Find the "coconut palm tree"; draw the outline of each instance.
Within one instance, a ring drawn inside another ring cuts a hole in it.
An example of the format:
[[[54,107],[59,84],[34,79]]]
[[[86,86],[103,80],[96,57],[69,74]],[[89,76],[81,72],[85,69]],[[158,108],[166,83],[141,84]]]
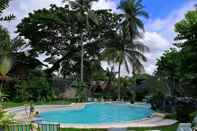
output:
[[[118,9],[120,9],[122,13],[120,14],[121,20],[120,26],[124,31],[124,35],[126,36],[132,41],[137,38],[141,36],[141,35],[144,30],[144,25],[140,18],[144,17],[147,18],[148,18],[148,13],[144,11],[144,7],[142,3],[142,0],[123,0],[125,1],[121,1],[119,6]]]
[[[103,52],[104,59],[110,62],[118,64],[118,72],[119,84],[120,86],[120,82],[121,68],[123,64],[129,74],[131,70],[130,70],[132,66],[132,71],[133,75],[144,71],[144,68],[142,62],[146,62],[147,60],[145,56],[144,57],[143,52],[148,51],[148,47],[144,45],[139,41],[135,40],[131,45],[131,41],[127,39],[123,36],[123,33],[119,34],[118,33],[114,33],[114,38],[107,41],[105,50]],[[120,87],[119,85],[119,90],[118,98],[120,101]]]
[[[85,22],[85,26],[87,33],[89,29],[89,21],[91,21],[95,24],[97,25],[98,23],[95,13],[91,9],[92,2],[95,2],[99,0],[77,0],[73,1],[69,1],[70,4],[72,9],[76,11],[77,13],[79,24],[80,22],[82,26]],[[84,44],[83,36],[84,38],[84,32],[86,31],[82,30],[81,33],[81,37],[80,35],[81,40],[80,45],[81,43],[81,81],[83,81],[84,71],[84,47],[83,42]]]
[[[144,51],[148,51],[148,48],[138,41],[135,39],[142,37],[142,33],[144,32],[144,25],[140,18],[143,17],[148,18],[148,16],[147,12],[144,11],[144,7],[142,3],[142,0],[123,0],[125,1],[121,1],[119,6],[118,9],[120,9],[122,13],[120,15],[120,23],[118,27],[119,33],[120,31],[121,36],[119,37],[123,38],[118,40],[122,40],[120,44],[122,44],[123,49],[119,54],[120,56],[117,55],[117,57],[119,61],[118,72],[119,70],[119,79],[120,77],[121,64],[125,64],[127,70],[128,72],[128,64],[125,59],[125,58],[129,60],[128,62],[131,64],[133,71],[133,75],[142,71],[143,69],[142,60],[145,61],[146,61],[145,57],[143,54]],[[135,52],[136,53],[129,52],[126,50],[131,50]],[[119,87],[119,101],[120,99],[120,85]],[[125,51],[129,53],[127,55],[125,53]],[[119,86],[120,84],[120,78],[119,80]],[[125,55],[126,55],[128,57],[125,57]]]

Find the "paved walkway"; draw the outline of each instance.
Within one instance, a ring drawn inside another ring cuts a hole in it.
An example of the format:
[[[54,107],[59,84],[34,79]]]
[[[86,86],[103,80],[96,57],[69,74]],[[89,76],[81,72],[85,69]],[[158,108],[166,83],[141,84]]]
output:
[[[137,121],[133,121],[124,123],[103,124],[97,124],[85,125],[67,124],[61,124],[61,127],[64,128],[119,128],[136,127],[151,127],[166,126],[174,124],[178,121],[174,120],[168,119],[163,119],[163,117],[161,114],[155,113],[151,118],[147,118],[142,120]],[[68,108],[72,109],[76,109],[83,108],[85,104],[81,103],[77,104],[65,105],[49,105],[35,106],[35,109],[40,112],[43,112],[56,110]],[[11,108],[7,109],[8,112],[14,114],[15,116],[14,118],[18,121],[19,121],[23,122],[27,120],[27,114],[24,106],[20,106],[22,107]]]

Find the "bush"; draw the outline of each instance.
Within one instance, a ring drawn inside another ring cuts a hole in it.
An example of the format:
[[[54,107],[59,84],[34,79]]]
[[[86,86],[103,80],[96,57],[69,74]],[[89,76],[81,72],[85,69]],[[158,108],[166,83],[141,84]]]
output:
[[[88,92],[89,92],[87,84],[85,82],[77,81],[73,81],[71,85],[71,87],[76,89],[77,91],[77,97],[79,102],[82,102],[87,100],[88,96]]]
[[[151,100],[149,100],[151,104],[153,110],[157,110],[166,112],[171,113],[173,113],[175,109],[174,110],[175,106],[175,98],[173,97],[163,95],[165,94],[159,93],[155,95],[151,98],[148,98]]]
[[[27,79],[23,80],[19,80],[16,85],[17,91],[17,101],[32,101],[30,100],[37,101],[45,101],[49,100],[53,98],[55,93],[54,92],[54,88],[53,90],[52,85],[45,75],[41,73],[33,73],[35,72],[31,73]]]
[[[184,123],[188,122],[191,122],[193,120],[193,116],[190,115],[195,111],[195,105],[193,100],[189,98],[180,98],[182,99],[178,99],[176,104],[176,108],[174,109],[176,109],[177,119],[179,122],[186,122]]]
[[[150,103],[153,110],[161,110],[162,108],[163,103],[164,99],[164,95],[163,94],[159,92],[159,93],[156,94],[151,97],[153,98],[150,98]]]
[[[4,111],[1,105],[0,106],[0,128],[4,128],[7,124],[13,123],[13,119],[12,116],[11,116]]]

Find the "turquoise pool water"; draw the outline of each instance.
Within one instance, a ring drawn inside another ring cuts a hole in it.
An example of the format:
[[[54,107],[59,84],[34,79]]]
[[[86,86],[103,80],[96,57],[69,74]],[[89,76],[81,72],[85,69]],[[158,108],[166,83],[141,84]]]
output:
[[[127,122],[135,120],[138,120],[151,116],[153,112],[150,108],[149,106],[142,106],[126,104],[114,104],[102,103],[104,104],[98,103],[95,103],[91,104],[87,104],[84,108],[80,109],[72,109],[66,110],[68,109],[52,111],[40,113],[40,117],[42,121],[49,121],[67,124],[98,124],[122,122]]]

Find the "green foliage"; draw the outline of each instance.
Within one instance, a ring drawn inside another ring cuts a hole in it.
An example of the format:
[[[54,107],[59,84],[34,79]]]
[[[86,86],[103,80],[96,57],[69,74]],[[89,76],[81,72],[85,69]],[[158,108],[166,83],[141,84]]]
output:
[[[73,81],[71,85],[71,87],[75,88],[77,91],[77,97],[79,101],[86,101],[88,96],[88,87],[85,82],[79,81]]]
[[[0,26],[0,76],[5,76],[11,68],[12,64],[10,56],[11,48],[11,42],[10,37],[8,33],[5,29]]]
[[[107,61],[115,64],[119,64],[119,76],[120,78],[121,65],[124,64],[129,73],[132,66],[133,75],[144,71],[142,62],[146,62],[146,57],[142,54],[149,49],[141,42],[136,40],[137,38],[141,37],[141,33],[144,29],[143,23],[140,18],[143,16],[147,17],[147,13],[143,9],[142,2],[137,0],[133,1],[124,1],[120,3],[121,14],[115,14],[108,10],[91,10],[91,3],[97,0],[76,0],[68,2],[70,4],[63,7],[58,7],[53,5],[48,9],[43,9],[35,11],[25,18],[22,21],[17,27],[17,33],[24,38],[29,40],[29,43],[25,45],[31,47],[29,52],[32,57],[37,57],[44,52],[48,57],[44,61],[52,65],[52,67],[46,69],[45,71],[50,77],[54,71],[58,71],[63,78],[68,79],[75,80],[80,78],[80,74],[86,71],[86,75],[81,75],[81,80],[84,76],[84,82],[89,82],[95,80],[105,79],[108,74],[103,69],[101,65],[101,61]],[[85,89],[79,93],[86,94],[87,86]],[[112,82],[112,77],[109,78],[109,83]],[[25,82],[21,85],[26,86]]]
[[[143,72],[144,70],[142,62],[146,62],[146,57],[142,54],[146,51],[148,51],[148,47],[147,47],[141,42],[136,40],[136,38],[142,37],[141,36],[140,30],[144,30],[143,22],[140,20],[139,16],[146,16],[146,12],[143,10],[143,6],[141,2],[142,1],[134,0],[135,1],[127,0],[125,1],[121,1],[119,8],[120,9],[122,10],[122,14],[119,15],[119,19],[120,21],[118,24],[117,28],[118,32],[117,31],[111,32],[111,36],[107,42],[105,50],[103,52],[104,59],[108,61],[109,63],[118,64],[118,77],[120,78],[121,66],[124,64],[128,73],[130,73],[130,69],[132,66],[132,72],[135,76],[135,74]],[[119,94],[118,96],[120,100],[120,80],[119,81]]]
[[[9,34],[7,30],[0,25],[0,42],[1,40],[0,45],[0,56],[10,51],[11,49],[11,42]]]
[[[51,99],[54,98],[55,93],[55,89],[52,88],[52,84],[48,78],[43,74],[38,72],[32,72],[28,77],[26,80],[22,80],[18,81],[17,85],[16,86],[17,92],[17,96],[16,96],[18,101],[31,101],[29,100],[36,101],[46,101]]]
[[[177,95],[181,94],[179,85],[178,85],[180,77],[180,68],[179,68],[181,64],[181,56],[179,52],[175,49],[170,49],[172,50],[166,51],[166,52],[157,62],[157,66],[158,66],[156,74],[162,81],[166,82],[166,87],[170,88],[169,89],[169,95]]]
[[[177,32],[176,43],[176,47],[179,48],[178,50],[174,49],[172,49],[168,51],[158,60],[157,65],[158,67],[156,73],[159,77],[160,78],[166,81],[171,91],[171,95],[180,96],[191,96],[196,97],[197,84],[196,81],[197,77],[196,73],[197,63],[197,34],[196,29],[197,31],[197,10],[193,10],[195,11],[190,11],[185,15],[185,19],[177,23],[175,27],[175,31]]]
[[[13,119],[13,117],[4,111],[2,107],[1,106],[0,104],[0,128],[3,127],[4,127],[9,124],[14,122]]]
[[[189,11],[185,16],[185,19],[184,19],[176,24],[175,29],[175,30],[178,34],[176,38],[176,40],[188,40],[184,42],[179,42],[180,46],[187,47],[186,43],[187,44],[189,45],[196,42],[195,41],[197,36],[197,31],[196,33],[197,27],[197,9],[193,11]],[[190,44],[188,44],[189,42]]]
[[[69,9],[67,4],[64,8],[62,7],[57,7],[53,4],[50,9],[44,9],[36,11],[28,16],[28,17],[23,19],[21,23],[17,26],[17,30],[20,36],[24,36],[25,38],[30,40],[29,44],[32,48],[32,50],[28,52],[35,57],[45,52],[49,57],[44,60],[53,66],[45,71],[49,74],[53,73],[52,72],[60,70],[60,72],[65,79],[69,77],[74,79],[79,78],[80,72],[80,68],[81,56],[80,52],[81,48],[81,32],[83,32],[84,50],[84,71],[88,75],[93,73],[93,70],[91,73],[90,71],[92,63],[98,68],[94,68],[100,70],[101,64],[99,59],[100,55],[100,51],[103,49],[102,44],[103,38],[108,36],[108,31],[114,27],[114,20],[116,17],[116,15],[111,13],[107,10],[103,10],[93,11],[98,16],[99,26],[95,26],[95,24],[90,21],[88,30],[85,25],[78,21],[78,13],[74,10]],[[91,76],[85,76],[85,81]],[[59,68],[62,66],[64,68]]]
[[[144,31],[144,25],[140,18],[143,17],[148,18],[148,14],[145,10],[144,12],[144,5],[143,5],[141,0],[123,0],[125,1],[121,1],[119,6],[118,8],[124,13],[122,14],[121,15],[121,20],[122,20],[120,24],[123,31],[126,36],[124,37],[128,37],[133,43],[135,38],[139,38],[141,35],[141,31]]]
[[[167,114],[163,117],[166,119],[174,119],[174,121],[177,117],[176,118],[176,113],[170,113],[168,114]]]
[[[12,66],[11,51],[11,43],[9,35],[6,29],[4,29],[0,24],[0,101],[2,101],[4,96],[6,95],[4,94],[3,94],[2,90],[4,82],[4,80],[7,80],[6,74],[7,76],[7,74],[10,70]]]
[[[105,59],[106,60],[119,65],[119,68],[121,68],[121,65],[124,64],[126,68],[128,73],[130,73],[130,66],[133,67],[133,73],[139,73],[145,71],[142,69],[144,69],[142,64],[141,61],[146,61],[146,57],[143,54],[143,52],[148,50],[146,46],[139,42],[139,43],[132,44],[129,40],[124,39],[124,37],[120,34],[114,34],[113,38],[111,40],[107,45],[106,43],[106,48],[103,53],[103,55]],[[120,73],[120,70],[117,71]]]
[[[176,107],[176,116],[178,117],[176,117],[178,121],[183,123],[192,122],[192,121],[194,118],[191,114],[196,111],[195,110],[194,103],[190,100],[184,99],[182,100],[177,102]]]
[[[122,64],[124,64],[126,68],[128,73],[129,73],[129,69],[131,65],[133,70],[133,74],[140,73],[144,71],[143,68],[141,61],[146,61],[146,57],[142,54],[147,51],[148,51],[148,47],[147,47],[141,42],[135,39],[141,37],[142,32],[141,34],[138,30],[144,30],[143,22],[140,20],[139,16],[147,16],[147,13],[143,10],[143,6],[141,2],[142,1],[134,0],[127,0],[125,1],[121,1],[119,7],[122,11],[122,14],[118,15],[120,16],[120,22],[117,27],[120,31],[119,33],[115,32],[112,32],[112,35],[110,41],[109,39],[109,44],[106,45],[106,49],[104,52],[104,57],[106,57],[107,61],[111,61],[113,63],[118,63],[119,65],[119,76],[120,74],[120,69]]]

